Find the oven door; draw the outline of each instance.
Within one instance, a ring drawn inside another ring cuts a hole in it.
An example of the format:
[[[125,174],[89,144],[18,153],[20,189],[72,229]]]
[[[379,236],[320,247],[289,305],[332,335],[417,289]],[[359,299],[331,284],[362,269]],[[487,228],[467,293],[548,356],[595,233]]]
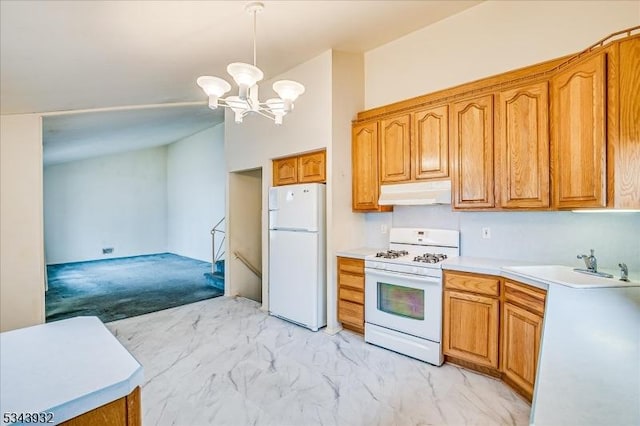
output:
[[[441,279],[437,278],[377,270],[378,269],[365,268],[365,322],[437,342],[441,342],[442,289]]]

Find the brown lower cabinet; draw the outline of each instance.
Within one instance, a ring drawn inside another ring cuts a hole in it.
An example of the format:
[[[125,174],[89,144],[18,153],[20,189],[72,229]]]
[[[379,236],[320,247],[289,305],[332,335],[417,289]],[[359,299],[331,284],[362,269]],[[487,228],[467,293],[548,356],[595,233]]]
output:
[[[338,319],[344,328],[364,334],[364,260],[344,257],[337,257],[338,283]]]
[[[443,338],[442,344],[445,361],[460,365],[501,379],[528,400],[532,401],[540,344],[546,291],[513,281],[493,276],[460,272],[444,271]]]
[[[141,416],[140,389],[141,388],[137,387],[128,395],[66,421],[60,424],[66,426],[138,426],[142,425]]]

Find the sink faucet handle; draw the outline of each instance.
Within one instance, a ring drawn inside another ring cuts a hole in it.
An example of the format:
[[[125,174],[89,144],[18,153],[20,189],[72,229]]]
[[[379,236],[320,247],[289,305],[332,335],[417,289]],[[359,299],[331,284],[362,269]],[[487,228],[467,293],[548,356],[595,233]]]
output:
[[[587,270],[595,272],[597,271],[597,260],[594,254],[595,253],[595,249],[590,249],[590,255],[583,254],[577,255],[577,258],[583,260],[587,269]]]
[[[624,263],[619,263],[618,266],[620,267],[621,271],[621,276],[620,281],[624,281],[627,282],[629,281],[628,274],[628,268],[626,264]]]

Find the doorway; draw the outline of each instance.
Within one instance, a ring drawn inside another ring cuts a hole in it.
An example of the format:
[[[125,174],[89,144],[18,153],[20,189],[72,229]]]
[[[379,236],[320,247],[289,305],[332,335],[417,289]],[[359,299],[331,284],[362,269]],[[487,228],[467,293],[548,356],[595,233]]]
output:
[[[262,303],[262,237],[263,233],[262,218],[263,211],[262,182],[262,168],[229,173],[227,230],[228,234],[227,279],[226,286],[228,295],[235,295],[245,297]]]

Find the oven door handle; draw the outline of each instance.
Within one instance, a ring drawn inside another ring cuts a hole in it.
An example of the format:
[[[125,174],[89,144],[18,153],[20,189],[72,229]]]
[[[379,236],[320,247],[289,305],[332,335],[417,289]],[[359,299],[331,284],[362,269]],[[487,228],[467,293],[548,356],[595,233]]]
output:
[[[415,275],[405,273],[397,272],[389,272],[377,269],[369,268],[365,268],[365,277],[367,274],[372,275],[379,276],[391,279],[396,279],[400,277],[422,283],[428,283],[437,284],[441,285],[441,279],[436,277],[429,276]]]

